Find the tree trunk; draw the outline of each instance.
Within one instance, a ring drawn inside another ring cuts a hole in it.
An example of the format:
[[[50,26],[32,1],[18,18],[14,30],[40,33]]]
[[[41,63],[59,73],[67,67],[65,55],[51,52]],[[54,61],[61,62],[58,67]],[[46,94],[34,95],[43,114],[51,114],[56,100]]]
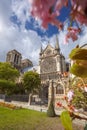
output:
[[[31,94],[30,92],[29,97],[28,105],[31,105],[32,101],[32,92]]]

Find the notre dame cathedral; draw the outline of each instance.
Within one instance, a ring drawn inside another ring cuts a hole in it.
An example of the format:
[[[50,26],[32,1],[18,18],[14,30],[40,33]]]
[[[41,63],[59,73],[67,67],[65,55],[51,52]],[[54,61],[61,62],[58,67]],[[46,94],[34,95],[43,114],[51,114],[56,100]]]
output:
[[[6,60],[6,62],[8,62],[14,67],[20,71],[22,73],[24,69],[28,67],[32,67],[33,65],[32,61],[31,61],[28,59],[26,59],[22,60],[22,57],[21,53],[20,53],[16,50],[15,49],[10,51],[7,53]]]
[[[41,79],[42,88],[42,92],[41,95],[43,100],[44,98],[47,102],[48,98],[52,98],[49,96],[52,96],[52,94],[50,89],[49,91],[50,87],[49,89],[50,85],[50,81],[52,81],[54,87],[53,88],[52,92],[54,91],[54,96],[57,98],[58,97],[60,97],[64,95],[65,93],[65,87],[63,83],[59,81],[62,80],[65,84],[66,80],[65,82],[63,78],[63,73],[67,72],[69,69],[69,65],[65,60],[65,58],[61,52],[59,45],[58,39],[56,39],[55,47],[53,47],[49,44],[48,43],[47,47],[43,50],[41,46],[40,56],[39,67],[40,67],[39,71]]]
[[[8,52],[7,55],[6,61],[9,62],[16,68],[21,72],[25,72],[25,70],[28,71],[32,70],[38,72],[41,78],[41,89],[40,96],[41,100],[43,100],[47,102],[48,102],[49,99],[53,96],[54,96],[56,100],[57,100],[65,94],[65,88],[64,84],[67,81],[64,81],[63,76],[62,78],[63,73],[68,71],[69,69],[69,64],[66,63],[65,58],[61,52],[59,45],[58,39],[56,37],[56,40],[55,47],[52,47],[49,43],[44,50],[41,46],[41,48],[39,56],[39,65],[37,66],[33,66],[32,61],[31,61],[28,59],[26,59],[22,60],[22,56],[18,51],[14,50]],[[64,83],[62,83],[63,80]],[[53,84],[53,89],[52,87]]]

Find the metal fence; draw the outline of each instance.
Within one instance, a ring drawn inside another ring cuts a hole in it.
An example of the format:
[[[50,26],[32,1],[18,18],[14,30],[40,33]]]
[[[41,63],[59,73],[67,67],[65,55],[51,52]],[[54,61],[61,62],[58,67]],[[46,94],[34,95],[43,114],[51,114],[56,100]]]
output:
[[[14,101],[23,102],[28,102],[29,100],[29,95],[10,95],[0,94],[0,99],[5,101],[8,102]],[[34,96],[33,94],[31,101],[31,105],[47,105],[48,104],[48,100],[46,98],[42,98],[38,96]]]
[[[0,94],[0,99],[1,99],[8,102],[15,101],[28,102],[29,98],[29,95],[8,95]]]

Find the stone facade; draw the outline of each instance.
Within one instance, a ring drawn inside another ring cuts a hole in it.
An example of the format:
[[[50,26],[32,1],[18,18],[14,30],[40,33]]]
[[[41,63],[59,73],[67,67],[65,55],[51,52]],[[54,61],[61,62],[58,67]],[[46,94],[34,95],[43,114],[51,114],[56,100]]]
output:
[[[16,50],[15,49],[10,51],[7,53],[6,60],[6,62],[12,63],[10,64],[21,72],[23,72],[23,69],[29,67],[29,66],[33,66],[33,63],[28,59],[26,59],[22,60],[22,56],[21,53],[20,53]]]
[[[25,59],[21,61],[21,67],[23,71],[24,68],[31,67],[33,66],[33,64],[29,59]]]
[[[60,101],[64,102],[63,97],[65,95],[66,91],[66,86],[68,86],[67,82],[68,78],[64,78],[63,75],[63,73],[67,71],[69,66],[68,65],[65,60],[65,58],[61,52],[60,51],[59,43],[57,39],[56,42],[55,47],[52,47],[49,43],[45,49],[42,49],[42,46],[41,48],[39,60],[39,66],[33,66],[32,62],[28,59],[26,59],[22,60],[22,55],[18,51],[14,50],[8,52],[7,54],[6,61],[9,62],[21,72],[31,71],[30,70],[38,72],[41,78],[41,88],[40,97],[43,102],[49,104],[49,103],[52,98],[56,107],[56,102],[62,100]]]
[[[66,72],[66,66],[65,57],[60,53],[60,49],[56,48],[53,48],[50,44],[48,45],[47,46],[44,50],[40,52],[40,63],[39,61],[40,65],[40,69],[41,81],[44,82],[45,80],[45,82],[50,79],[50,80],[53,79],[51,80],[58,78],[59,74]]]
[[[19,70],[21,70],[21,61],[22,57],[21,53],[20,53],[16,50],[15,49],[13,50],[8,52],[6,58],[6,62],[12,63],[11,64],[11,65]]]
[[[57,39],[55,47],[53,47],[49,44],[48,43],[47,47],[43,50],[41,46],[40,56],[40,60],[39,62],[40,68],[40,73],[42,88],[41,96],[42,100],[48,101],[48,102],[52,99],[50,98],[54,98],[55,105],[57,101],[63,98],[64,94],[65,94],[65,90],[66,82],[65,78],[62,77],[63,73],[67,71],[69,66],[66,64],[65,57],[60,53],[60,49],[59,44]]]

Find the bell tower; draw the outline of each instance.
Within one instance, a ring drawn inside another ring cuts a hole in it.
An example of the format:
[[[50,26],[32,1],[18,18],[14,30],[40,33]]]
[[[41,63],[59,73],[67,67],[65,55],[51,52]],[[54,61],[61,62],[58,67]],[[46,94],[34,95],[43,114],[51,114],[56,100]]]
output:
[[[7,53],[6,62],[8,62],[14,67],[20,71],[21,71],[21,61],[22,57],[20,53],[14,49],[15,50],[10,51]]]

